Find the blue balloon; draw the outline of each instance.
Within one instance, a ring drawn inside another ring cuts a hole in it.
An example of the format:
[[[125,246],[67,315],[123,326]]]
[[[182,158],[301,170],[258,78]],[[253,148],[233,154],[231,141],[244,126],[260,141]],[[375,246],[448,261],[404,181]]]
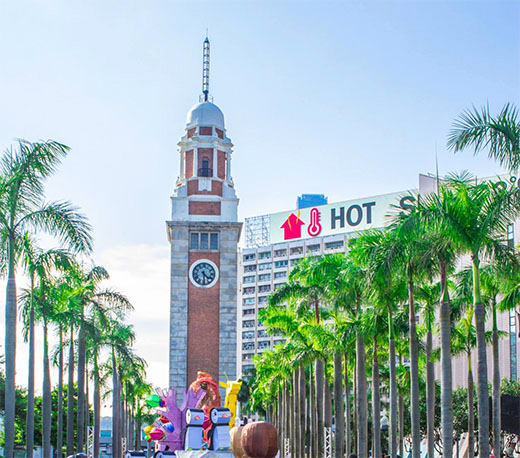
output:
[[[172,423],[170,422],[164,424],[164,428],[169,432],[171,433],[174,432],[174,427]]]

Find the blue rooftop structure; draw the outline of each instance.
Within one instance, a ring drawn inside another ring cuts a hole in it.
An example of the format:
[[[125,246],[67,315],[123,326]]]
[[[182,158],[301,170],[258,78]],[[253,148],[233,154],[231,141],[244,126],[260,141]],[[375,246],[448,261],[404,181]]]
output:
[[[325,195],[321,194],[303,194],[297,198],[297,209],[300,209],[324,205],[328,204],[328,199]]]

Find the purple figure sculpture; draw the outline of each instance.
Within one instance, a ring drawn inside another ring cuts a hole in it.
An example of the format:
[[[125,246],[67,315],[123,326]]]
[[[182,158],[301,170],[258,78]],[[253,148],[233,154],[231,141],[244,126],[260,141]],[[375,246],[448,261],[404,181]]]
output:
[[[155,392],[161,397],[165,404],[163,408],[155,408],[155,413],[168,419],[173,426],[173,432],[168,431],[160,421],[156,420],[157,421],[153,424],[163,430],[165,434],[164,438],[156,442],[156,450],[165,451],[167,446],[169,451],[182,450],[183,444],[183,431],[186,426],[185,419],[186,410],[189,408],[195,408],[199,407],[201,401],[206,394],[205,390],[201,389],[195,394],[191,388],[183,393],[183,399],[180,409],[177,405],[177,394],[175,389],[171,388],[166,391],[155,387]]]

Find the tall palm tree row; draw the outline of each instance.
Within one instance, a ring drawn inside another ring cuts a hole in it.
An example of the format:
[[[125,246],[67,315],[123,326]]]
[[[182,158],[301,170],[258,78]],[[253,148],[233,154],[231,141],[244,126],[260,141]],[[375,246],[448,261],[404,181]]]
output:
[[[302,259],[289,274],[288,282],[272,294],[268,307],[260,312],[260,320],[269,332],[283,336],[286,342],[255,358],[257,375],[253,383],[252,397],[256,406],[274,405],[279,411],[291,413],[292,405],[284,405],[286,389],[298,396],[304,390],[310,394],[304,401],[311,416],[316,412],[316,422],[291,414],[299,423],[294,430],[311,430],[304,440],[311,456],[322,456],[327,415],[332,405],[336,420],[335,457],[354,450],[361,458],[380,451],[387,439],[390,456],[397,456],[400,437],[408,437],[412,456],[419,457],[424,423],[427,447],[431,455],[436,446],[442,446],[444,455],[451,456],[453,452],[453,413],[451,391],[451,356],[462,351],[470,359],[472,347],[476,347],[478,416],[478,455],[487,458],[491,446],[494,453],[500,453],[500,439],[498,341],[502,336],[497,323],[497,311],[518,305],[519,256],[505,241],[508,226],[517,218],[520,209],[519,188],[500,180],[476,182],[467,174],[444,179],[436,193],[416,197],[416,205],[403,213],[391,215],[388,229],[367,231],[352,239],[345,254]],[[398,422],[398,382],[396,364],[404,357],[409,363],[403,368],[408,375],[408,421]],[[440,352],[442,370],[440,407],[441,417],[439,425],[435,418],[435,384],[433,366]],[[489,341],[493,348],[493,412],[489,413],[486,346]],[[345,383],[355,372],[354,422],[346,428],[343,424],[344,412],[350,408],[350,391]],[[298,389],[292,374],[300,368],[309,373],[305,390]],[[381,418],[383,410],[389,417],[388,438],[381,436]],[[440,349],[434,348],[437,312],[440,314]],[[291,429],[282,427],[282,439],[298,445],[291,436]],[[408,314],[407,326],[398,326],[396,315]],[[455,264],[465,264],[468,268],[455,276]],[[491,332],[486,332],[486,308],[491,319]],[[421,412],[421,389],[426,399],[426,412]],[[341,364],[337,355],[346,351],[347,364]],[[381,393],[389,393],[388,406],[383,406]],[[470,448],[475,426],[469,422]],[[418,313],[423,315],[424,326],[417,326]],[[471,371],[467,383],[474,384]],[[327,391],[333,392],[332,400],[328,400]],[[346,448],[344,444],[355,444],[356,448]],[[380,340],[386,329],[387,341]],[[403,354],[403,344],[398,342],[409,342]],[[269,365],[269,371],[262,370],[264,363]],[[439,430],[441,442],[434,438]],[[314,377],[315,387],[309,384]]]
[[[50,456],[53,444],[58,458],[85,450],[85,439],[90,422],[89,413],[89,373],[94,386],[93,397],[96,412],[94,442],[98,446],[94,456],[99,456],[99,409],[101,396],[111,391],[102,382],[106,377],[106,364],[114,353],[119,360],[119,381],[126,389],[118,392],[122,397],[116,404],[124,403],[130,415],[125,416],[130,424],[134,415],[144,415],[135,397],[150,388],[145,381],[145,365],[132,348],[134,337],[130,327],[124,323],[132,307],[128,299],[118,291],[102,286],[109,275],[103,267],[95,266],[87,270],[83,266],[91,264],[87,257],[91,252],[93,243],[89,222],[73,205],[66,201],[46,202],[44,190],[45,182],[56,170],[69,151],[67,146],[54,141],[32,143],[20,139],[16,146],[6,151],[0,161],[0,272],[7,277],[5,348],[5,393],[4,418],[5,442],[4,457],[13,457],[15,444],[14,425],[16,338],[19,303],[24,338],[29,344],[27,410],[24,439],[28,457],[32,457],[35,445],[42,445],[43,456]],[[35,328],[40,324],[44,340],[41,353],[43,363],[42,408],[42,444],[35,444],[34,394],[35,390]],[[40,238],[44,234],[54,239],[59,247],[50,249],[38,247]],[[51,407],[52,381],[58,387],[58,411],[54,414]],[[18,293],[15,280],[19,273],[27,277],[28,288]],[[134,443],[138,435],[135,427],[129,427],[126,434],[134,434],[126,443]],[[65,422],[63,405],[64,389],[68,390],[67,418]],[[51,334],[55,334],[58,344],[53,357],[50,345]],[[56,381],[51,380],[51,362],[58,366],[58,376]],[[51,444],[51,428],[57,431],[56,443]],[[127,329],[126,334],[113,331],[118,327]],[[64,371],[68,369],[68,383],[64,383]],[[57,424],[52,426],[53,416]]]

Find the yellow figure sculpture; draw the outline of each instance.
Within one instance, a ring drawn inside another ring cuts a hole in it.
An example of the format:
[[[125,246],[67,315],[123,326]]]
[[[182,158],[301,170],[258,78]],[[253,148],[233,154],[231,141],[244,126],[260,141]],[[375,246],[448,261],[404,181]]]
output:
[[[227,380],[226,384],[219,380],[219,385],[226,390],[225,397],[224,407],[229,409],[231,417],[230,420],[229,425],[230,431],[235,425],[236,414],[237,402],[237,396],[240,390],[243,381],[233,381]]]

